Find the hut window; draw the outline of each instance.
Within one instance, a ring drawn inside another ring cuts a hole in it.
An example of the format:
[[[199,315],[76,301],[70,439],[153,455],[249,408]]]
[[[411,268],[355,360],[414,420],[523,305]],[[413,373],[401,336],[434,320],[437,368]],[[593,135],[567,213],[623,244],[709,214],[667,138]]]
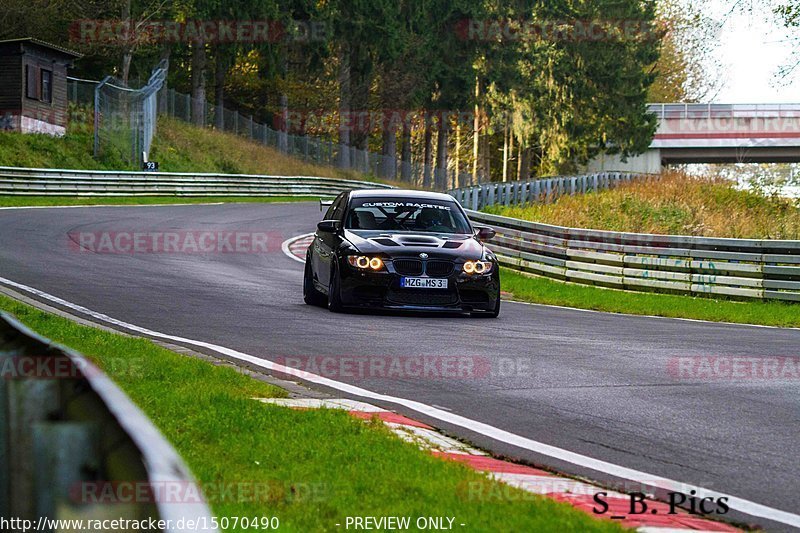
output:
[[[26,65],[26,95],[28,98],[37,99],[38,97],[38,89],[36,72],[36,68],[31,65]]]
[[[52,71],[43,69],[41,71],[41,100],[48,103],[52,102]]]

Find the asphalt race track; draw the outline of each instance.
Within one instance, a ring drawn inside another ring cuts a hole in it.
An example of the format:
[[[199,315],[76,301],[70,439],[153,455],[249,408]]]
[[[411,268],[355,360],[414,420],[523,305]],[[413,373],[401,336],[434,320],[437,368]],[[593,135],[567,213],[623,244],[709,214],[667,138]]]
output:
[[[800,512],[800,384],[795,380],[761,379],[681,379],[673,373],[676,356],[799,356],[800,331],[617,315],[504,302],[499,319],[331,313],[302,303],[302,265],[281,253],[280,241],[312,230],[321,213],[314,203],[151,207],[122,207],[0,210],[0,277],[30,286],[120,320],[165,333],[213,343],[272,360],[288,356],[382,357],[431,356],[470,357],[489,365],[491,371],[463,377],[330,376],[338,380],[397,397],[417,400],[534,440],[633,469],[727,493],[787,512]],[[183,230],[266,231],[270,236],[268,253],[118,254],[79,252],[67,232],[158,232]],[[574,473],[592,474],[587,470],[433,421],[441,428],[495,451]]]

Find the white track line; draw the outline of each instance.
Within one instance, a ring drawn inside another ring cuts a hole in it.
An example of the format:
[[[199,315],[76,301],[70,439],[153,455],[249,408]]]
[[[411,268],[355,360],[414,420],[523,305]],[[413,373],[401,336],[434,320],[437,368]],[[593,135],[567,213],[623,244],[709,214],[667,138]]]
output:
[[[118,320],[28,286],[0,277],[0,284],[4,284],[81,313],[103,322],[147,336],[189,345],[213,351],[228,357],[274,372],[295,376],[299,379],[341,391],[347,394],[403,406],[416,412],[452,425],[458,426],[501,442],[578,466],[644,485],[669,490],[679,487],[696,491],[695,497],[726,498],[731,509],[753,516],[800,528],[800,515],[776,509],[728,494],[718,492],[617,465],[536,441],[484,423],[438,409],[420,402],[378,393],[294,368],[288,367],[225,347],[204,342],[161,333]]]

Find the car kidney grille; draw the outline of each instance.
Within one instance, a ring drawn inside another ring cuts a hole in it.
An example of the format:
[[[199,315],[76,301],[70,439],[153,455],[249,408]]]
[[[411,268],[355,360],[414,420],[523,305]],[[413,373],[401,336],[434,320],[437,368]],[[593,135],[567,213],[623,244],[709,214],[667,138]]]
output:
[[[411,276],[420,275],[423,273],[422,261],[417,259],[395,259],[393,261],[394,267],[398,274]]]
[[[432,260],[427,262],[426,267],[426,272],[428,276],[435,277],[443,277],[447,276],[452,273],[454,267],[453,262],[449,261]]]

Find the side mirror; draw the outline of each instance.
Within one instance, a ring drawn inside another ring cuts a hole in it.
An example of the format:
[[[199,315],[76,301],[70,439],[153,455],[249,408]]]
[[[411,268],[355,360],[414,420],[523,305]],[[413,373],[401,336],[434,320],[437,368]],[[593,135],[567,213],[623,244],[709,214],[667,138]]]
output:
[[[496,232],[492,228],[483,226],[478,228],[478,230],[476,234],[477,238],[481,241],[486,241],[490,240],[496,236]]]
[[[339,221],[335,220],[323,220],[317,223],[317,229],[322,232],[329,233],[335,233],[338,229]]]

